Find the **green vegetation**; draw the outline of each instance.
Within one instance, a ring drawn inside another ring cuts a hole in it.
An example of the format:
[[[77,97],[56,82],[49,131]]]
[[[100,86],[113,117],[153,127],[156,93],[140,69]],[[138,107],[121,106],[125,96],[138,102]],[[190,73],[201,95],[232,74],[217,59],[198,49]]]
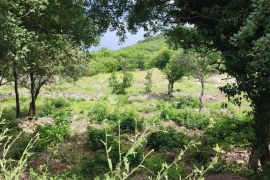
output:
[[[0,4],[0,102],[3,109],[0,114],[0,179],[110,179],[114,180],[137,179],[210,179],[212,173],[218,180],[220,176],[231,179],[231,173],[250,179],[270,179],[269,169],[270,153],[269,147],[270,129],[269,43],[269,0],[249,1],[240,0],[218,1],[136,1],[98,1],[34,0],[14,1],[2,0]],[[161,33],[157,36],[150,36],[134,45],[114,51],[104,49],[94,52],[88,52],[89,47],[98,43],[101,36],[109,29],[115,31],[121,40],[125,39],[127,31],[137,32],[142,28],[146,35]]]
[[[163,51],[164,47],[166,47],[165,39],[161,36],[156,37],[150,37],[134,45],[117,51],[113,51],[105,49],[98,51],[90,53],[90,58],[89,69],[86,75],[94,75],[100,73],[110,73],[114,71],[125,70],[144,69],[154,67],[159,65],[151,61],[156,55],[157,51]],[[168,51],[170,50],[165,50]]]

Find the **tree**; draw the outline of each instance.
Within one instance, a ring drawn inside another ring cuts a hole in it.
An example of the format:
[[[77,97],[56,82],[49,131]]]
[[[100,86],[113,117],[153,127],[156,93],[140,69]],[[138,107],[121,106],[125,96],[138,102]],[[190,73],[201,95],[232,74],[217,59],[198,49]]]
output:
[[[31,117],[36,117],[36,100],[39,94],[42,87],[51,83],[55,81],[55,77],[70,78],[76,80],[79,78],[86,66],[86,58],[83,52],[79,52],[81,51],[69,43],[68,39],[59,36],[58,38],[54,38],[53,41],[48,41],[49,38],[45,37],[46,38],[41,37],[33,39],[31,45],[28,46],[30,52],[25,61],[25,69],[24,73],[23,84],[25,87],[30,89],[31,98],[31,102],[29,107],[29,111],[28,115]]]
[[[159,50],[152,58],[151,62],[153,67],[156,67],[161,70],[162,68],[163,70],[169,61],[172,55],[172,50],[171,50],[167,48],[162,48],[164,49]]]
[[[270,24],[269,20],[270,16],[269,12],[270,2],[269,0],[259,0],[257,1],[253,1],[252,11],[245,23],[240,29],[240,31],[231,38],[235,49],[230,56],[236,60],[230,67],[237,76],[237,83],[232,86],[229,85],[223,89],[229,92],[231,96],[239,95],[243,91],[251,101],[254,112],[255,122],[255,130],[256,138],[252,146],[251,156],[249,161],[252,168],[257,169],[259,159],[264,170],[270,167],[266,165],[270,160],[269,144],[270,138],[269,131],[270,133],[270,111],[269,107],[270,103],[270,36],[269,32],[270,28]]]
[[[28,51],[26,47],[27,43],[29,43],[30,37],[33,36],[33,33],[27,31],[27,29],[23,26],[21,26],[22,20],[30,14],[36,15],[38,13],[43,9],[46,4],[45,0],[38,1],[34,0],[18,1],[10,1],[4,0],[0,2],[0,7],[1,11],[0,16],[1,25],[0,32],[0,57],[1,65],[3,65],[0,70],[1,81],[5,80],[4,84],[13,81],[16,100],[16,118],[20,117],[21,113],[20,108],[20,102],[18,86],[21,75],[20,75],[22,68],[21,60],[25,58],[25,56]]]
[[[198,79],[201,85],[201,92],[199,97],[200,103],[200,107],[199,109],[200,113],[203,107],[203,101],[202,99],[204,94],[205,88],[205,80],[208,75],[212,74],[215,70],[213,64],[219,60],[220,58],[219,56],[220,54],[216,52],[210,52],[206,50],[205,49],[203,50],[204,52],[206,51],[206,53],[199,52],[201,53],[196,52],[192,52],[191,54],[192,58],[191,67],[191,74],[194,78]]]
[[[97,39],[106,31],[95,19],[91,19],[89,9],[88,1],[84,0],[73,1],[59,0],[55,1],[39,0],[12,1],[4,0],[0,2],[1,14],[0,12],[1,26],[0,32],[1,36],[0,42],[1,46],[0,55],[1,61],[4,60],[12,72],[16,97],[17,116],[18,118],[20,113],[19,100],[19,94],[18,87],[20,78],[27,79],[29,76],[31,87],[31,114],[36,114],[35,105],[35,100],[42,86],[49,82],[56,73],[49,74],[56,71],[64,73],[61,69],[73,68],[77,64],[65,63],[68,61],[62,59],[67,47],[76,47],[72,49],[78,49],[82,50],[92,45],[97,43]],[[72,74],[76,76],[81,73],[69,73],[66,74]],[[7,80],[6,75],[3,79]],[[4,75],[8,74],[4,72]]]
[[[179,80],[184,76],[187,75],[190,70],[190,66],[191,60],[188,54],[186,54],[180,51],[175,52],[172,57],[163,70],[162,70],[169,82],[168,85],[168,95],[172,95],[174,86],[174,83]]]
[[[185,49],[207,47],[207,48],[220,51],[222,55],[222,61],[218,63],[225,66],[224,72],[236,79],[236,83],[230,84],[221,89],[230,97],[235,97],[242,94],[250,101],[254,111],[254,119],[255,123],[256,139],[253,143],[250,164],[257,171],[257,162],[260,161],[263,167],[270,161],[270,155],[268,145],[269,136],[270,112],[268,108],[270,103],[269,88],[269,58],[266,58],[269,51],[269,17],[269,0],[259,0],[255,1],[249,0],[185,0],[181,1],[161,0],[154,0],[144,1],[134,0],[136,1],[115,2],[114,7],[110,7],[109,11],[114,9],[112,16],[106,16],[110,21],[125,20],[130,31],[135,32],[142,27],[148,32],[156,32],[161,31],[167,36],[170,43],[176,48],[181,47]],[[124,31],[122,27],[124,23],[120,22],[113,26],[119,29],[121,35]],[[103,8],[109,6],[111,1],[107,1],[102,4]],[[94,2],[94,7],[100,10],[99,3]],[[119,8],[119,11],[114,10]]]

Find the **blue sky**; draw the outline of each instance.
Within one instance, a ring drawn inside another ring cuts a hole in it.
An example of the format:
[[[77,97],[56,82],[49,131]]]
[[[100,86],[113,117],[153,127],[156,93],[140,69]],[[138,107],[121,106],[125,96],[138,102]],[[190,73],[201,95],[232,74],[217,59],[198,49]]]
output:
[[[139,30],[137,34],[133,35],[129,33],[127,33],[127,38],[124,43],[119,44],[119,39],[116,35],[116,32],[112,31],[114,32],[109,31],[106,33],[104,35],[101,39],[100,41],[100,45],[96,47],[94,47],[94,46],[89,49],[89,51],[94,51],[98,50],[102,48],[106,48],[111,50],[115,50],[120,49],[124,47],[130,46],[137,43],[139,41],[144,39],[144,35],[143,37],[144,32],[143,30]]]

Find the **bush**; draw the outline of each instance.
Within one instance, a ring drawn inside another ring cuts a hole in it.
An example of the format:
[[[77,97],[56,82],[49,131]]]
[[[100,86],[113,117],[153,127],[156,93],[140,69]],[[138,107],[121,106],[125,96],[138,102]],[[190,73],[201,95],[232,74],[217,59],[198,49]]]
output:
[[[247,117],[243,117],[244,121],[236,117],[231,117],[219,115],[221,116],[217,117],[216,118],[216,122],[213,128],[207,130],[207,143],[212,144],[219,143],[219,145],[225,149],[229,148],[232,144],[236,145],[237,147],[241,147],[245,148],[250,146],[250,142],[254,141],[255,134],[253,126],[253,121]]]
[[[81,164],[81,174],[85,177],[89,179],[93,179],[96,177],[106,173],[109,171],[108,163],[105,155],[103,152],[99,152],[101,153],[98,153],[88,159],[83,161]]]
[[[16,141],[12,146],[12,147],[9,151],[9,157],[15,160],[19,160],[22,156],[24,152],[24,151],[29,143],[31,139],[31,137],[25,134],[22,134]]]
[[[166,158],[161,154],[154,154],[152,155],[146,159],[143,165],[148,169],[155,174],[156,174],[162,169],[163,165],[166,161]],[[178,164],[173,166],[169,169],[168,175],[168,179],[179,179],[179,174],[182,177],[186,174],[181,165]],[[152,174],[149,176],[153,176]]]
[[[106,103],[97,103],[92,109],[91,107],[90,113],[89,111],[88,116],[90,120],[94,120],[100,122],[107,120],[114,121],[118,118],[114,116],[113,112]]]
[[[132,83],[133,77],[132,73],[125,71],[123,73],[122,83],[121,81],[120,83],[115,72],[113,72],[111,73],[111,77],[109,79],[109,87],[113,88],[112,89],[112,93],[117,94],[124,94],[126,93],[126,89],[130,87]]]
[[[40,112],[40,116],[42,117],[49,116],[53,115],[55,111],[56,112],[58,110],[69,106],[69,104],[66,99],[65,99],[62,97],[54,99],[47,99],[44,103],[44,105],[42,111]]]
[[[38,150],[46,148],[52,144],[55,143],[63,142],[66,137],[70,134],[71,114],[71,112],[69,111],[61,111],[53,115],[53,122],[54,123],[43,126],[38,126],[36,130],[40,135],[39,138],[36,143],[36,147]]]
[[[199,99],[194,97],[188,96],[186,97],[182,97],[180,98],[178,103],[177,103],[175,108],[179,109],[187,107],[194,108],[198,108],[200,107],[200,103]]]
[[[164,107],[166,108],[162,108],[160,113],[160,117],[163,119],[169,120],[167,119],[173,119],[177,118],[178,114],[179,114],[179,110],[175,109],[171,107]]]
[[[68,107],[69,105],[70,104],[66,101],[67,100],[62,97],[58,98],[56,98],[51,100],[51,102],[54,108],[60,109],[61,108]]]
[[[129,162],[131,167],[137,166],[142,161],[144,153],[142,148],[134,150],[137,152],[133,155],[129,155],[128,158],[128,162]],[[115,167],[119,161],[119,154],[118,143],[115,143],[111,145],[111,152],[109,154],[112,161],[112,165]],[[128,145],[122,144],[121,145],[121,157],[123,158],[128,152],[130,148]]]
[[[125,112],[120,115],[121,122],[120,123],[120,127],[121,131],[131,133],[135,132],[137,129],[138,131],[142,130],[143,124],[144,123],[140,120],[138,120],[138,116],[135,112],[131,111],[129,112]]]
[[[188,138],[187,137],[185,134],[181,133],[176,133],[171,130],[167,130],[169,131],[157,131],[152,133],[148,136],[146,145],[149,149],[153,149],[156,151],[174,148],[183,148],[187,143]]]
[[[167,108],[163,108],[161,111],[160,117],[163,119],[170,119],[177,123],[177,124],[181,126],[185,126],[186,128],[199,129],[204,129],[208,127],[209,123],[209,117],[205,114],[204,114],[194,111],[194,109],[190,109],[188,108],[179,110],[171,107]]]
[[[207,115],[197,112],[192,109],[183,109],[185,110],[180,110],[178,116],[172,119],[176,122],[176,123],[182,126],[193,129],[197,129],[202,130],[200,129],[205,129],[208,127],[209,123],[209,118]]]
[[[145,77],[145,92],[148,93],[152,91],[153,82],[152,81],[152,72],[150,71],[148,71]]]
[[[93,151],[100,150],[104,150],[105,148],[104,144],[102,143],[106,141],[106,137],[105,130],[103,129],[98,129],[90,127],[88,127],[87,132],[87,147],[91,150],[95,150]],[[109,145],[115,144],[114,138],[111,136],[107,136]]]

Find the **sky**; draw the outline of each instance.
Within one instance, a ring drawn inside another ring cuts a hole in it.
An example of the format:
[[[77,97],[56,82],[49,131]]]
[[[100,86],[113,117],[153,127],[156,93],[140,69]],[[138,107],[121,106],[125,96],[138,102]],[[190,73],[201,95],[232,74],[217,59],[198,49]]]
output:
[[[120,43],[115,31],[110,31],[106,32],[102,38],[101,37],[100,43],[101,44],[96,47],[94,46],[89,49],[89,51],[94,51],[99,50],[102,48],[106,48],[110,50],[116,50],[120,49],[124,47],[130,46],[137,43],[139,41],[143,40],[144,38],[144,32],[143,30],[139,30],[137,34],[133,35],[129,33],[127,33],[127,38],[124,43]]]

